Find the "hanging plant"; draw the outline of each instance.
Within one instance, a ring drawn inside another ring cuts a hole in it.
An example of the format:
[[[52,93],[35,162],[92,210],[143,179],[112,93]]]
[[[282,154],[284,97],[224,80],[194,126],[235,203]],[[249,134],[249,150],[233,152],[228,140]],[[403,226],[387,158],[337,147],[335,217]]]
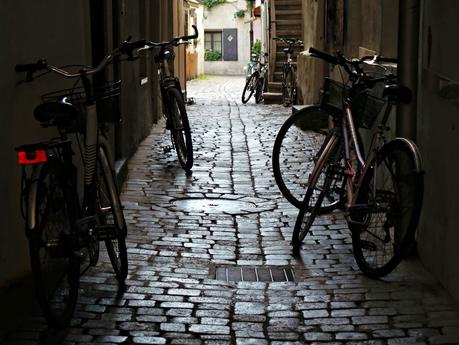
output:
[[[243,18],[245,16],[245,12],[247,11],[244,10],[239,10],[234,13],[234,18]]]
[[[204,0],[203,2],[207,9],[210,10],[215,6],[221,4],[225,3],[227,1],[225,0]]]
[[[250,9],[252,9],[254,7],[255,1],[256,0],[246,0],[247,4],[247,8]]]
[[[255,39],[257,40],[253,43],[252,50],[252,52],[256,53],[258,55],[262,54],[261,53],[261,41],[259,39]]]

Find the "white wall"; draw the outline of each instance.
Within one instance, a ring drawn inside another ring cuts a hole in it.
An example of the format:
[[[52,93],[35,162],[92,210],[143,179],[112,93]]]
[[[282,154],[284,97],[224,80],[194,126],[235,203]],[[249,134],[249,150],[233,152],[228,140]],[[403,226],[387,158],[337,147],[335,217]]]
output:
[[[250,12],[247,11],[244,18],[234,18],[234,14],[237,10],[246,9],[247,5],[246,0],[236,0],[215,6],[209,11],[206,7],[204,10],[204,30],[216,30],[237,28],[238,34],[238,61],[204,61],[204,73],[209,74],[236,75],[244,75],[244,68],[247,64],[250,58],[250,23],[246,23],[250,18]]]
[[[198,75],[200,75],[204,73],[204,22],[204,6],[200,5],[196,10],[197,16],[197,26],[199,34],[199,38],[198,38],[197,42],[196,50],[198,54]]]

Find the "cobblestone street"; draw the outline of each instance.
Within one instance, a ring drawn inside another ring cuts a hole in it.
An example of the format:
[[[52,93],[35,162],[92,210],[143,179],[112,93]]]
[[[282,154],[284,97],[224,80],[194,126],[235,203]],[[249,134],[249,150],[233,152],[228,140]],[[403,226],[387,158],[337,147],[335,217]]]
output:
[[[399,345],[412,344],[459,344],[459,308],[454,302],[416,260],[405,262],[395,271],[382,280],[372,280],[363,276],[354,262],[350,235],[345,221],[338,213],[320,217],[305,241],[300,260],[291,256],[290,238],[297,212],[282,196],[275,183],[271,167],[271,151],[277,131],[292,111],[279,105],[255,105],[253,98],[245,105],[241,104],[240,97],[244,84],[243,77],[211,77],[188,83],[188,93],[197,103],[188,107],[194,145],[194,164],[192,176],[187,177],[178,163],[163,122],[153,128],[150,136],[143,141],[129,163],[129,174],[123,188],[122,198],[129,230],[127,241],[130,267],[125,294],[120,293],[107,256],[102,254],[99,264],[83,275],[77,309],[71,327],[64,331],[49,331],[38,311],[24,321],[17,332],[11,334],[4,344],[162,344],[250,345],[343,344]]]

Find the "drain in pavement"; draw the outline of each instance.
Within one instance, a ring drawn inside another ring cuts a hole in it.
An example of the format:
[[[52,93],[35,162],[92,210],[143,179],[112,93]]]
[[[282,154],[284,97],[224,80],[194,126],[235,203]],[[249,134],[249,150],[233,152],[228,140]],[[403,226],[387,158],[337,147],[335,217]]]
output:
[[[220,281],[235,282],[247,281],[248,282],[295,282],[295,273],[293,269],[289,267],[247,267],[216,267],[215,272],[215,279]]]

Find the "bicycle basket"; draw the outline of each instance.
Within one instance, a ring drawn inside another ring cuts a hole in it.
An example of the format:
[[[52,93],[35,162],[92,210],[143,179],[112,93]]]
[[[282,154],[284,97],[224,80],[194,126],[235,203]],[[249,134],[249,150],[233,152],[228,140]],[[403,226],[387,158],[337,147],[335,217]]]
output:
[[[102,86],[93,88],[93,96],[96,103],[98,118],[99,122],[120,122],[119,98],[121,87],[121,80],[112,82],[107,82]],[[85,111],[84,105],[86,101],[86,96],[83,86],[55,91],[45,94],[41,96],[43,103],[52,102],[60,102],[64,101],[70,103],[78,108],[82,117],[79,122],[84,123]]]
[[[352,108],[354,119],[356,126],[363,128],[370,129],[372,128],[376,119],[384,107],[386,103],[384,99],[372,94],[369,90],[356,95],[352,101]],[[320,104],[323,109],[329,112],[334,116],[337,117],[342,115],[343,107],[343,100],[350,87],[329,78],[325,78],[324,88],[321,91],[321,100]],[[376,93],[376,90],[370,90],[375,93]]]

